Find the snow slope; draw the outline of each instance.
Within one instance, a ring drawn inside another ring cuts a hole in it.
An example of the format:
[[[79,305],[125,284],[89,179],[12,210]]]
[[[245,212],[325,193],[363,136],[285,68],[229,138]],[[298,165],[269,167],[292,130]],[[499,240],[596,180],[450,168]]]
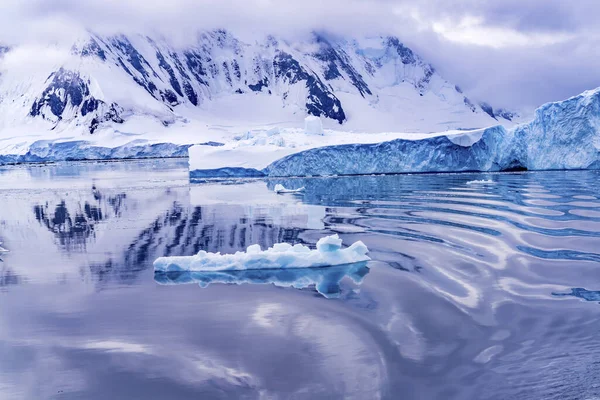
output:
[[[432,132],[458,128],[479,128],[501,123],[511,124],[516,115],[468,99],[458,87],[445,80],[434,68],[394,37],[356,38],[339,38],[316,33],[302,41],[291,42],[270,36],[260,40],[245,41],[223,30],[200,33],[193,44],[185,47],[175,45],[164,39],[138,35],[109,37],[86,33],[67,46],[56,45],[40,48],[22,45],[0,51],[0,156],[0,162],[44,160],[41,148],[48,149],[47,159],[88,158],[115,158],[178,155],[185,152],[184,148],[156,151],[149,146],[160,144],[188,145],[213,141],[225,142],[252,129],[302,129],[306,115],[320,116],[326,129],[362,132]],[[146,149],[127,150],[133,143]],[[61,146],[71,148],[67,153]]]

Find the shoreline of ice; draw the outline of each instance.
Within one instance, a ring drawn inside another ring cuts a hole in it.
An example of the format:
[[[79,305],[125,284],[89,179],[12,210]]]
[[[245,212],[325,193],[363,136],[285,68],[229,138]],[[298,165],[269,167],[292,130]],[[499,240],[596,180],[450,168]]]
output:
[[[331,236],[323,237],[317,243],[317,249],[313,250],[301,244],[291,245],[287,243],[279,243],[264,251],[256,244],[248,247],[246,252],[239,252],[232,254],[209,253],[201,250],[196,256],[161,257],[154,261],[154,272],[200,271],[231,271],[254,270],[311,268],[333,266],[369,261],[367,246],[359,240],[350,246],[342,249],[342,239],[336,234]]]

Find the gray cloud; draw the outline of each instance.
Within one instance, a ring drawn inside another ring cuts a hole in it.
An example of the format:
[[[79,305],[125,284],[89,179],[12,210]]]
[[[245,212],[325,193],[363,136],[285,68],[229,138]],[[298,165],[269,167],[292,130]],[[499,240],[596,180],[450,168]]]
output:
[[[145,0],[28,0],[3,0],[0,22],[0,42],[15,43],[22,41],[68,41],[87,28],[100,33],[155,33],[164,35],[181,44],[193,39],[196,30],[225,28],[245,37],[271,33],[293,38],[308,34],[312,30],[322,30],[343,35],[395,34],[432,64],[445,76],[476,98],[484,99],[496,105],[512,107],[533,107],[547,101],[558,100],[600,85],[598,48],[600,44],[600,30],[595,21],[600,5],[596,0],[580,0],[573,2],[558,0],[453,0],[327,0],[286,1],[282,0],[172,0],[168,2],[149,2]]]

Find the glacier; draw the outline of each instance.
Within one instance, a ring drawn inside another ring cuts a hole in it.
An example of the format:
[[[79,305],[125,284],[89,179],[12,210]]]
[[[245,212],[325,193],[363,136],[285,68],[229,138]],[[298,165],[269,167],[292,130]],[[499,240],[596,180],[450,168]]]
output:
[[[361,284],[364,278],[370,271],[366,262],[360,262],[335,266],[309,268],[283,269],[241,270],[219,271],[185,271],[165,272],[161,271],[155,272],[154,280],[161,285],[172,285],[191,284],[195,283],[204,288],[211,284],[219,283],[224,284],[272,284],[278,287],[287,287],[302,289],[314,286],[317,292],[327,298],[337,298],[341,293],[340,283],[344,277],[349,277],[355,284]]]
[[[346,175],[442,172],[543,170],[600,169],[600,88],[586,92],[563,101],[546,104],[536,110],[533,121],[510,128],[499,126],[467,131],[456,131],[434,134],[428,137],[408,136],[376,143],[354,143],[332,145],[320,147],[317,140],[303,149],[289,149],[290,153],[259,169],[260,161],[253,164],[256,173],[268,177],[317,176]],[[190,170],[199,175],[203,161],[190,157]],[[228,155],[221,154],[223,162],[229,157],[236,158],[236,150],[232,149]]]
[[[191,144],[181,145],[170,143],[149,143],[145,140],[135,140],[116,147],[105,147],[86,140],[67,141],[39,140],[31,144],[24,154],[0,154],[0,165],[5,164],[67,161],[90,160],[142,159],[147,158],[182,158],[188,156],[188,150]]]
[[[359,240],[347,248],[341,249],[342,241],[337,234],[321,238],[317,243],[317,249],[313,250],[300,244],[292,245],[285,243],[278,243],[263,252],[259,245],[252,245],[248,247],[246,252],[238,252],[231,254],[209,253],[201,250],[196,256],[162,257],[155,260],[154,265],[155,272],[190,271],[227,271],[279,269],[314,268],[356,263],[371,260],[367,255],[369,249]]]
[[[265,175],[274,177],[379,174],[417,172],[494,171],[524,169],[519,156],[511,151],[510,141],[507,142],[508,132],[502,127],[493,127],[483,131],[480,139],[471,145],[456,144],[447,136],[439,136],[419,140],[399,139],[387,142],[371,144],[350,144],[316,148],[293,154],[271,163],[264,171]],[[460,144],[462,140],[471,140],[455,138]]]

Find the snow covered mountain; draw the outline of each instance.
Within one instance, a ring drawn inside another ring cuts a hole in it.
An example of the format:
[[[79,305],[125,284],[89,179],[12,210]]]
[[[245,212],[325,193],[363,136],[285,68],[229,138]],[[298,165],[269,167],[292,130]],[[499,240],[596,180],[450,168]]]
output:
[[[310,40],[290,42],[273,37],[246,42],[223,30],[201,33],[193,46],[174,46],[164,39],[154,39],[143,35],[106,37],[90,33],[79,39],[64,53],[54,48],[56,55],[50,60],[23,69],[19,63],[23,50],[19,47],[0,47],[0,138],[13,138],[22,134],[54,131],[86,136],[107,132],[113,135],[138,135],[161,131],[163,136],[175,131],[202,137],[200,130],[225,129],[233,125],[245,127],[270,124],[298,126],[307,114],[323,117],[329,127],[346,130],[365,131],[428,132],[459,128],[475,128],[510,122],[516,114],[472,101],[456,86],[445,80],[434,68],[394,37],[380,37],[364,39],[342,39],[314,33]]]

